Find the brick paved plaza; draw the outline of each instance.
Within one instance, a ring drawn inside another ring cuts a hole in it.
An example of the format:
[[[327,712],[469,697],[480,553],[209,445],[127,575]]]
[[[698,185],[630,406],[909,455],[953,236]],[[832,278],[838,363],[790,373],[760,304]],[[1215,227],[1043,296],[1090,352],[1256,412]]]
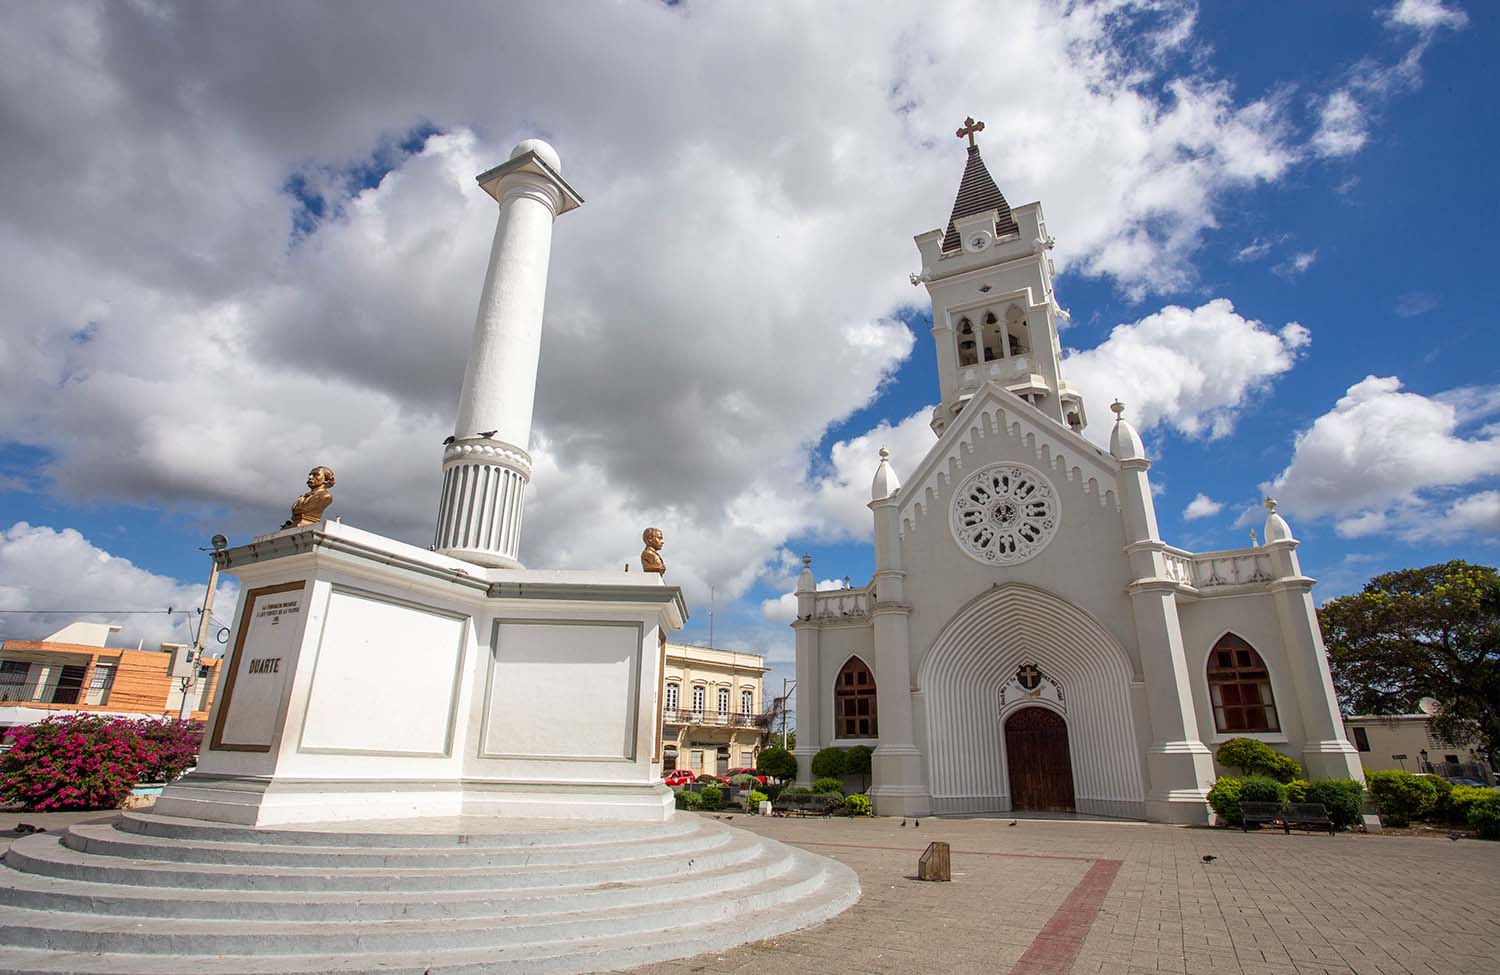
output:
[[[857,906],[820,927],[718,954],[639,968],[638,975],[892,972],[999,975],[1181,973],[1234,973],[1238,975],[1373,975],[1500,972],[1500,843],[1356,834],[1326,835],[1193,829],[1143,824],[1026,820],[923,820],[920,829],[901,828],[896,820],[788,819],[735,816],[734,824],[842,861],[858,872],[864,893]],[[953,847],[954,882],[940,885],[913,880],[919,853],[934,838]],[[1204,853],[1220,858],[1204,865]]]

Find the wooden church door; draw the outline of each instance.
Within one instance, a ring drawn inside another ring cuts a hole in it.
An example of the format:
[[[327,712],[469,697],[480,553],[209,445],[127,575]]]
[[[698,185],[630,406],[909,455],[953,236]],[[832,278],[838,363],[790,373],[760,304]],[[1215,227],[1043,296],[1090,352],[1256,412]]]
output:
[[[1005,723],[1005,740],[1012,805],[1015,810],[1042,811],[1074,811],[1074,793],[1066,721],[1052,710],[1041,707],[1026,707],[1015,712]]]

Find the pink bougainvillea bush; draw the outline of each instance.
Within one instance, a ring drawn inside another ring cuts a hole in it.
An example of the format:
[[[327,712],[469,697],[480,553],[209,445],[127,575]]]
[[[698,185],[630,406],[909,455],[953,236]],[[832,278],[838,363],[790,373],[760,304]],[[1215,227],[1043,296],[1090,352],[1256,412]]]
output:
[[[201,737],[201,726],[169,719],[131,719],[95,714],[69,714],[12,729],[7,737],[13,746],[0,757],[0,800],[40,811],[105,809],[117,807],[135,784],[159,774],[174,777],[192,763]]]

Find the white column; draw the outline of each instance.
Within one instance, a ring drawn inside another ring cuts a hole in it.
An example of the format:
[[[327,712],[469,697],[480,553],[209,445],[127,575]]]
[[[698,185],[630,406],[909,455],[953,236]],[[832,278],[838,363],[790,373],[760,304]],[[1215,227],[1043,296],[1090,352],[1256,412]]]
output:
[[[797,617],[793,624],[796,643],[796,718],[797,742],[794,752],[798,762],[797,785],[807,787],[812,784],[811,765],[813,757],[823,744],[822,701],[832,690],[821,685],[821,664],[819,658],[819,626],[813,620],[816,598],[816,582],[810,567],[811,557],[803,555],[803,568],[796,591]]]
[[[548,143],[533,139],[518,144],[508,162],[477,177],[480,186],[499,203],[500,209],[457,412],[454,435],[444,452],[444,480],[435,536],[435,548],[442,553],[484,565],[517,568],[523,495],[531,473],[529,447],[553,221],[583,201],[561,177],[558,156]]]

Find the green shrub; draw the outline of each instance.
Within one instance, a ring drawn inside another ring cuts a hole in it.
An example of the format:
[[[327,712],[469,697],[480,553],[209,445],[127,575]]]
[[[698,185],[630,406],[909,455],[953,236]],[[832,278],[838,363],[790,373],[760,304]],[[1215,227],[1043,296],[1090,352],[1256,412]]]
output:
[[[1500,794],[1488,788],[1471,786],[1454,786],[1448,794],[1449,809],[1454,822],[1461,823],[1468,823],[1468,813],[1474,804],[1484,802],[1495,796]]]
[[[1393,827],[1407,827],[1413,818],[1421,818],[1436,805],[1437,791],[1430,781],[1411,773],[1397,770],[1380,770],[1370,776],[1369,788],[1378,805],[1383,824]]]
[[[1309,782],[1301,779],[1294,779],[1286,783],[1287,802],[1300,803],[1311,801],[1306,798]]]
[[[814,794],[812,789],[804,787],[794,787],[784,789],[782,795],[810,795]]]
[[[1252,776],[1242,780],[1240,795],[1240,802],[1271,802],[1280,803],[1286,801],[1287,790],[1285,785],[1273,778],[1266,776]]]
[[[769,783],[764,785],[759,786],[758,790],[767,796],[767,798],[773,802],[780,796],[786,787],[777,783]]]
[[[1241,824],[1240,803],[1242,780],[1230,777],[1219,777],[1208,793],[1207,799],[1211,807],[1223,822],[1236,826]]]
[[[842,782],[839,778],[825,777],[814,780],[812,791],[817,794],[843,794]]]
[[[718,786],[710,785],[701,789],[698,794],[700,799],[701,807],[706,810],[716,810],[721,807],[723,799],[723,792]]]
[[[861,791],[865,790],[868,786],[872,763],[872,750],[866,746],[857,746],[849,748],[845,755],[844,775],[859,776],[861,780]]]
[[[1239,737],[1228,740],[1221,744],[1215,753],[1215,759],[1222,766],[1239,770],[1243,776],[1264,775],[1285,784],[1299,778],[1304,774],[1301,765],[1291,758],[1276,752],[1263,742],[1254,739]]]
[[[1447,823],[1451,821],[1452,815],[1450,800],[1454,785],[1438,775],[1424,774],[1419,777],[1432,784],[1436,793],[1436,801],[1426,817],[1431,821]]]
[[[1223,742],[1215,752],[1215,759],[1222,766],[1239,770],[1242,776],[1252,775],[1259,771],[1266,771],[1276,757],[1276,752],[1263,742],[1251,738],[1236,737]]]
[[[1349,779],[1318,779],[1307,784],[1304,801],[1310,803],[1321,803],[1326,809],[1335,828],[1347,829],[1360,821],[1364,798],[1364,786],[1357,781]]]
[[[855,794],[845,797],[845,812],[851,816],[873,816],[873,805],[868,796],[863,794]]]
[[[814,776],[818,778],[838,778],[844,774],[846,757],[844,749],[829,747],[818,751],[812,760],[811,769]]]
[[[676,793],[676,808],[687,810],[699,810],[702,806],[702,800],[698,793],[683,789]]]
[[[1268,776],[1282,783],[1288,783],[1300,778],[1303,774],[1302,766],[1295,760],[1287,756],[1272,752],[1272,757],[1261,770]]]
[[[1489,797],[1468,804],[1466,821],[1475,828],[1480,838],[1490,840],[1500,840],[1500,794],[1487,789],[1490,793]]]
[[[745,805],[746,811],[753,814],[758,812],[761,803],[769,800],[769,798],[766,793],[756,790],[751,790],[745,798]]]
[[[785,749],[777,746],[761,749],[756,760],[756,769],[758,773],[782,781],[790,781],[796,777],[798,770],[798,764],[794,755]]]

